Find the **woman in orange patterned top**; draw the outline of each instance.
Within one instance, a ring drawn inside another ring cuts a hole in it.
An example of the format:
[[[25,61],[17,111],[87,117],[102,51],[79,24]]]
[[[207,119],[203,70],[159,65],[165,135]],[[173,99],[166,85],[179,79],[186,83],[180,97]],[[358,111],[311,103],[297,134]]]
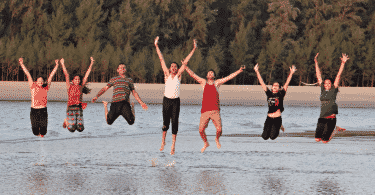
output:
[[[64,60],[63,58],[60,60],[66,80],[66,86],[68,94],[67,117],[64,121],[63,126],[65,128],[67,127],[70,132],[74,132],[76,130],[80,132],[84,130],[83,114],[83,110],[87,107],[87,103],[82,103],[82,95],[83,93],[87,94],[91,91],[85,86],[88,77],[91,71],[94,61],[93,57],[90,57],[91,63],[83,79],[80,75],[74,75],[72,82],[70,84],[69,75],[64,64]]]
[[[30,117],[32,128],[33,134],[40,137],[44,137],[47,132],[48,117],[47,108],[47,93],[50,87],[51,82],[53,77],[57,70],[58,66],[58,60],[55,60],[56,65],[49,77],[47,83],[44,83],[46,79],[42,76],[38,76],[36,82],[34,82],[29,72],[23,63],[23,58],[19,58],[19,62],[22,68],[28,79],[28,83],[30,88],[31,94],[31,108]]]

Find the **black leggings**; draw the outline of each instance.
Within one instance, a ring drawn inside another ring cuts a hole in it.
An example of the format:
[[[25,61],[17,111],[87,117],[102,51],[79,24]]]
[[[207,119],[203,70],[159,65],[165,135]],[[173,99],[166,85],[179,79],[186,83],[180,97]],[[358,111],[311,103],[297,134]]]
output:
[[[121,101],[119,102],[115,102],[111,103],[110,108],[110,110],[107,116],[107,124],[111,125],[121,114],[128,123],[130,125],[134,124],[135,117],[134,116],[131,109],[130,103],[127,101]]]
[[[32,129],[33,134],[37,136],[38,135],[43,135],[43,136],[47,133],[48,115],[47,111],[47,107],[39,109],[37,109],[31,108],[30,117]]]
[[[320,138],[324,141],[329,141],[331,135],[336,126],[336,118],[319,118],[318,121],[315,136],[315,138]]]
[[[262,138],[265,140],[269,139],[269,138],[273,140],[277,138],[279,134],[280,128],[282,124],[282,120],[281,116],[276,118],[272,118],[267,116],[267,118],[264,125],[264,129],[262,134]]]
[[[172,123],[172,134],[174,134],[176,135],[178,131],[179,116],[180,110],[180,98],[170,99],[166,97],[164,97],[163,100],[163,125],[164,125],[162,129],[163,131],[167,131],[169,129],[170,121],[171,119]]]

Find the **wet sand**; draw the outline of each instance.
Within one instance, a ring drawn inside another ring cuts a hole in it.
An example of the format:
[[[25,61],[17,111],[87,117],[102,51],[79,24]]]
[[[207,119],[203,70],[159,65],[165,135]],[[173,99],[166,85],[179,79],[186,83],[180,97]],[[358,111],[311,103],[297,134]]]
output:
[[[363,136],[375,136],[375,131],[343,131],[345,132],[341,132],[335,135],[335,137],[344,137]],[[315,131],[307,131],[303,132],[298,132],[286,133],[280,132],[280,136],[278,137],[315,137]],[[261,137],[261,135],[259,134],[227,134],[229,135],[224,135],[222,136],[233,137]]]
[[[222,85],[219,90],[220,98],[220,103],[223,105],[248,105],[252,106],[257,105],[265,105],[266,100],[266,96],[260,85]],[[339,107],[375,107],[375,88],[351,87],[340,87],[337,99],[337,103]],[[320,106],[319,96],[320,94],[320,87],[312,86],[290,86],[285,97],[284,102],[285,105],[303,106]],[[0,82],[0,100],[30,100],[30,91],[27,82]],[[135,88],[144,102],[149,103],[162,103],[164,88],[164,84],[147,84],[135,83]],[[182,84],[180,98],[182,104],[201,104],[203,91],[200,85],[196,84]],[[52,82],[50,91],[48,93],[48,101],[67,101],[68,96],[67,95],[65,82]],[[83,100],[86,101],[90,101],[107,83],[89,83],[88,87],[92,89],[91,94],[84,95]],[[107,92],[100,97],[98,101],[111,101],[112,95],[112,87]],[[132,101],[134,98],[132,95],[131,97]]]
[[[70,137],[62,138],[51,136],[43,138],[31,138],[24,140],[5,141],[0,143],[1,165],[0,189],[8,194],[203,194],[361,194],[371,194],[375,193],[372,183],[375,178],[373,171],[373,158],[375,149],[374,138],[335,138],[328,144],[316,143],[313,138],[299,137],[280,137],[275,140],[266,140],[256,137],[221,137],[222,149],[217,149],[212,135],[207,138],[211,145],[203,154],[199,152],[203,144],[199,136],[178,136],[175,155],[170,156],[171,134],[167,135],[165,151],[159,152],[161,135],[134,136],[108,135],[110,136],[81,135],[75,132]]]

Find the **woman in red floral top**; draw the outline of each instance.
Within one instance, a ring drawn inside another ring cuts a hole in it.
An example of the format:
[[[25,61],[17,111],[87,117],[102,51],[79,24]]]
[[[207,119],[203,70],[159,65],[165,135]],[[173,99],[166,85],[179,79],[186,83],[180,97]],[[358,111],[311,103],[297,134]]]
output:
[[[28,79],[28,83],[30,88],[31,94],[31,108],[30,117],[32,128],[33,134],[40,137],[44,137],[47,132],[48,117],[47,108],[47,93],[50,87],[51,82],[53,77],[57,70],[58,66],[58,60],[55,60],[56,65],[49,77],[47,83],[44,83],[46,79],[42,76],[38,76],[36,82],[34,82],[29,72],[23,63],[23,58],[19,58],[19,62],[22,68]]]
[[[83,93],[87,94],[91,91],[85,86],[88,77],[91,71],[94,60],[92,57],[90,57],[91,63],[83,79],[80,75],[75,75],[73,78],[72,83],[70,83],[69,76],[65,66],[63,57],[60,61],[66,80],[66,86],[68,94],[67,117],[64,121],[63,126],[65,128],[67,127],[70,132],[74,132],[76,130],[80,132],[84,130],[83,114],[83,110],[87,107],[87,103],[82,103],[82,95]]]

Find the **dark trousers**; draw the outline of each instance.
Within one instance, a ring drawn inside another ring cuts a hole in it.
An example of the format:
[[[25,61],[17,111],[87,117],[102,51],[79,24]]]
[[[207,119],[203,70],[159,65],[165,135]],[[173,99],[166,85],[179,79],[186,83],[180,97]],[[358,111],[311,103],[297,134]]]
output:
[[[47,132],[48,118],[47,107],[39,109],[37,109],[31,108],[30,117],[32,129],[33,134],[36,135],[45,135]]]
[[[320,138],[324,141],[329,141],[329,139],[332,133],[336,126],[336,123],[337,119],[335,118],[319,118],[318,121],[315,136],[315,138]]]
[[[180,110],[180,98],[170,99],[166,97],[164,97],[163,100],[163,125],[164,125],[162,130],[165,131],[166,131],[169,129],[170,121],[172,122],[172,134],[174,134],[176,135],[178,131],[179,116]]]
[[[281,116],[276,118],[272,118],[267,116],[267,118],[264,125],[264,129],[262,134],[262,138],[265,140],[269,139],[269,138],[273,140],[277,138],[279,134],[280,128],[282,124],[282,120]]]
[[[111,103],[110,107],[110,111],[108,112],[107,119],[107,124],[111,125],[121,114],[128,123],[130,125],[134,124],[135,117],[134,116],[131,109],[130,103],[127,101],[122,101],[118,102],[115,102]]]

